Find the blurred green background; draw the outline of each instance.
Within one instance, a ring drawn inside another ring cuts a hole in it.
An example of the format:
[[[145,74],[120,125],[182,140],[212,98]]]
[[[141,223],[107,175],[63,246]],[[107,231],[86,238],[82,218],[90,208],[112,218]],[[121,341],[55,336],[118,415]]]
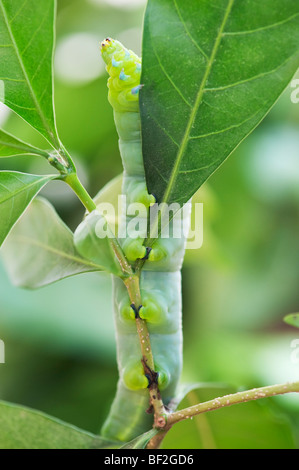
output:
[[[204,242],[201,249],[187,251],[183,270],[184,336],[184,365],[183,382],[222,382],[238,387],[253,387],[299,379],[299,352],[295,358],[291,342],[299,338],[299,331],[285,324],[282,319],[287,314],[299,310],[299,106],[290,100],[293,89],[289,86],[260,126],[238,148],[197,194],[197,200],[204,202]],[[14,288],[0,263],[0,338],[5,341],[6,363],[0,365],[0,399],[18,403],[39,409],[92,432],[98,432],[113,399],[117,380],[110,277],[105,274],[86,274],[68,279],[34,292]],[[57,41],[55,64],[55,99],[58,128],[62,140],[76,161],[81,178],[93,196],[107,182],[122,171],[111,107],[107,100],[107,77],[99,52],[99,42],[106,36],[115,37],[140,54],[145,0],[58,0]],[[83,209],[70,190],[56,181],[42,191],[70,227],[74,229],[83,216]],[[45,146],[42,138],[19,118],[2,107],[0,111],[0,126],[26,141]],[[291,395],[272,399],[276,412],[291,424],[299,446],[299,398]],[[42,159],[24,158],[1,160],[1,167],[35,173],[51,172]]]

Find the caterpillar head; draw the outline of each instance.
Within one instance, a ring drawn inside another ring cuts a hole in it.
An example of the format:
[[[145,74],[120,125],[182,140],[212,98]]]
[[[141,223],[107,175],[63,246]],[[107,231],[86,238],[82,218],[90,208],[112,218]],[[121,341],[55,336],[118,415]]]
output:
[[[101,51],[104,62],[108,65],[112,59],[114,52],[121,46],[119,42],[108,37],[109,38],[104,39],[101,44]]]
[[[109,38],[107,38],[101,42],[101,51],[103,59],[107,65],[106,68],[110,76],[108,81],[109,93],[109,100],[115,111],[122,112],[137,112],[138,110],[139,91],[142,85],[140,85],[141,67],[141,60],[133,51],[126,49],[119,41]]]

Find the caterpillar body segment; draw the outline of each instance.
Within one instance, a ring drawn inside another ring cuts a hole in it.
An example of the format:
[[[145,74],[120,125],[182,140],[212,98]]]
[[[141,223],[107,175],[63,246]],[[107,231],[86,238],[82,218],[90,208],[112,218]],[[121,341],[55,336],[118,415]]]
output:
[[[175,238],[173,231],[175,223],[173,219],[169,225],[169,237],[159,238],[150,251],[143,245],[147,235],[147,228],[141,229],[137,237],[129,236],[120,242],[128,259],[132,263],[141,258],[148,258],[141,273],[140,283],[142,304],[137,314],[147,322],[155,365],[155,370],[158,374],[158,386],[166,406],[175,395],[181,372],[182,364],[181,271],[185,248],[185,233],[189,223],[190,215],[187,210],[179,222],[181,234]],[[109,100],[114,110],[114,117],[119,139],[119,147],[124,169],[122,192],[126,197],[126,204],[121,215],[121,224],[128,232],[135,214],[129,212],[131,204],[141,204],[146,210],[139,215],[141,222],[147,219],[149,210],[156,201],[153,195],[148,194],[143,163],[141,137],[141,124],[139,112],[139,102],[141,67],[141,61],[133,52],[128,50],[117,41],[108,38],[102,42],[102,56],[107,65],[107,70],[110,76],[108,80]],[[114,319],[116,330],[117,358],[119,373],[119,381],[116,395],[108,417],[103,427],[101,434],[112,439],[127,441],[150,429],[154,418],[146,412],[149,406],[148,379],[145,375],[142,365],[139,338],[136,331],[135,312],[131,305],[127,290],[122,280],[114,276],[113,281],[114,311]]]

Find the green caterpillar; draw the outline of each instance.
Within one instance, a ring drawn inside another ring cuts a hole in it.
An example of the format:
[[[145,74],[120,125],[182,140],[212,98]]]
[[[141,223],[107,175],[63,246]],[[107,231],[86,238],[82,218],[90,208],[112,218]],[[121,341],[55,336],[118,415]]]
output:
[[[160,391],[166,405],[175,395],[181,372],[182,360],[181,291],[181,268],[184,256],[185,238],[159,239],[153,246],[149,254],[144,245],[144,237],[128,238],[120,242],[130,263],[149,255],[141,275],[141,285],[142,307],[139,312],[140,317],[147,321]],[[141,126],[139,110],[139,100],[141,68],[141,60],[132,51],[128,50],[118,41],[108,38],[102,42],[102,56],[107,66],[107,70],[110,76],[108,82],[109,93],[108,98],[113,108],[116,127],[119,135],[119,146],[124,169],[122,192],[127,196],[127,204],[134,202],[142,203],[147,209],[155,202],[155,198],[147,192],[142,155],[141,136]],[[148,382],[141,363],[141,355],[134,317],[126,287],[120,278],[113,277],[114,308],[117,342],[117,358],[120,377],[116,395],[108,417],[100,433],[109,438],[127,441],[150,429],[154,418],[145,412],[149,406]],[[128,225],[131,219],[125,208],[121,223]],[[188,225],[188,213],[181,225]]]

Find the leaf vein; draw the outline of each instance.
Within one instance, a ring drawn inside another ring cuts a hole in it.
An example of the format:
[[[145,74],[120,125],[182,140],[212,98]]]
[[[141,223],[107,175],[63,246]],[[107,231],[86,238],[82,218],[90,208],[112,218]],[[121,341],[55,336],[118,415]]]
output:
[[[199,139],[211,136],[213,135],[217,135],[242,126],[244,124],[254,118],[258,112],[256,112],[251,116],[247,118],[243,121],[232,125],[226,128],[216,131],[204,134],[197,136],[190,136],[190,140],[197,139]]]
[[[204,92],[207,92],[220,91],[235,87],[239,85],[242,85],[247,83],[272,74],[276,72],[282,67],[288,63],[293,57],[292,55],[276,68],[266,72],[264,72],[255,76],[251,77],[247,79],[241,80],[237,82],[220,87],[216,87],[206,88],[205,87]]]
[[[28,237],[21,235],[15,235],[14,238],[24,242],[28,244],[29,245],[36,246],[45,250],[51,253],[56,254],[61,257],[73,262],[87,266],[93,268],[97,270],[102,270],[102,268],[98,265],[87,260],[65,252],[58,249],[45,244],[35,239],[32,239]]]
[[[24,63],[17,43],[16,42],[13,32],[11,28],[11,24],[9,21],[6,10],[3,4],[3,0],[0,0],[0,6],[6,27],[16,55],[18,59],[21,70],[27,84],[30,95],[34,103],[37,112],[43,124],[44,128],[47,132],[54,146],[58,146],[58,142],[56,142],[56,137],[53,133],[43,112],[39,103],[35,92],[33,89]],[[28,107],[24,109],[29,109]]]
[[[181,170],[177,173],[182,174],[186,174],[196,172],[202,171],[203,170],[209,168],[218,162],[221,159],[218,159],[206,165],[195,169],[185,170]]]
[[[189,37],[193,44],[194,44],[204,57],[207,61],[209,58],[208,56],[199,45],[195,39],[194,39],[189,30],[187,27],[186,23],[178,7],[176,0],[173,0],[175,8],[182,23],[186,32],[187,36]]]
[[[33,82],[37,75],[45,59],[46,58],[50,48],[50,45],[46,50],[44,55],[40,61],[39,64],[31,78],[31,82]]]
[[[173,81],[167,72],[161,61],[161,60],[156,50],[154,48],[153,50],[155,55],[158,61],[160,67],[166,77],[172,86],[176,91],[185,103],[191,108],[192,106],[184,96],[181,91]]]
[[[25,83],[27,82],[23,79],[16,79],[8,77],[0,77],[0,80],[2,80],[16,82],[25,82]]]
[[[15,106],[19,108],[32,111],[36,111],[36,108],[32,107],[21,106],[21,105],[14,103],[12,101],[5,99],[5,103],[7,103],[11,105],[11,106]]]
[[[23,4],[21,6],[17,11],[13,17],[12,20],[11,18],[9,23],[12,24],[15,20],[17,17],[21,12],[24,8],[28,2],[28,0],[24,0]]]
[[[151,117],[158,126],[173,143],[178,147],[179,147],[179,145],[174,139],[171,135],[159,122],[155,117],[156,116],[151,115]]]
[[[15,175],[12,175],[12,176],[23,184],[23,187],[18,189],[17,191],[10,191],[6,188],[12,196],[10,195],[7,197],[1,198],[0,200],[0,204],[2,204],[6,202],[13,197],[14,197],[20,194],[25,191],[27,191],[34,186],[36,186],[43,182],[44,180],[45,182],[49,179],[51,179],[51,176],[48,176],[35,181],[27,185]],[[0,185],[2,185],[4,187],[3,183],[0,183]]]
[[[184,155],[189,139],[191,130],[199,107],[201,103],[205,88],[206,83],[211,71],[212,65],[213,63],[222,39],[222,33],[224,29],[226,24],[234,2],[234,0],[229,0],[226,7],[223,18],[222,23],[217,34],[211,54],[203,77],[197,94],[193,109],[191,111],[190,115],[183,138],[176,159],[172,172],[170,176],[169,181],[164,194],[162,202],[167,202],[178,174],[179,166]]]
[[[298,16],[299,16],[299,12],[285,19],[275,23],[258,28],[251,30],[225,32],[224,31],[223,36],[227,36],[242,35],[253,34],[257,32],[264,31],[270,29],[275,28],[292,20]]]
[[[163,181],[167,183],[168,181],[160,171],[154,164],[153,167],[157,173],[161,178]]]
[[[43,26],[48,17],[48,15],[49,9],[44,16],[44,17],[40,23],[38,27],[34,32],[29,41],[25,47],[20,53],[20,56],[23,57],[25,52],[29,48],[33,41],[36,36]]]

